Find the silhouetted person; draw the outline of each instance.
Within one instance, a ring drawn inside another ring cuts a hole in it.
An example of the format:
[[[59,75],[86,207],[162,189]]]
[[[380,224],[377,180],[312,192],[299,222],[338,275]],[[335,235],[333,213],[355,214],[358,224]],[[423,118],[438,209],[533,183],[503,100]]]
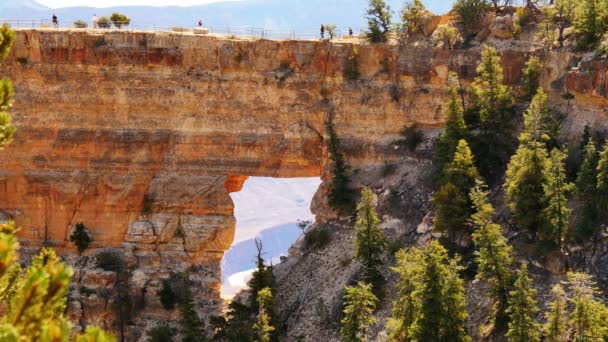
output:
[[[58,19],[56,15],[54,14],[53,13],[52,22],[55,28],[59,27],[58,26]]]
[[[324,25],[321,25],[320,30],[321,38],[323,39],[324,37],[325,29]]]
[[[203,26],[203,21],[201,20],[198,21],[198,26],[202,28]]]
[[[349,32],[348,30],[349,34],[349,36],[353,37],[351,36],[353,36],[353,32],[352,28],[349,28]]]

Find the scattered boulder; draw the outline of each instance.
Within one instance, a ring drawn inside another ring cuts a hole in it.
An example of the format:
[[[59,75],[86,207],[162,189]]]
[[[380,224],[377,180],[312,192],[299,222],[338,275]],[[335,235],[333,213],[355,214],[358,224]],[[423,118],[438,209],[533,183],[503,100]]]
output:
[[[513,20],[511,16],[498,16],[500,17],[495,17],[489,28],[492,35],[498,38],[503,39],[509,39],[513,38],[514,30],[514,24]]]

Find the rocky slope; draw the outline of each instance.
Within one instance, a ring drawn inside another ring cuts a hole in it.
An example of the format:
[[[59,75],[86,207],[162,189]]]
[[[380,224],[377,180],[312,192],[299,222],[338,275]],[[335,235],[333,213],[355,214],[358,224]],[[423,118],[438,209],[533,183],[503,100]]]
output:
[[[233,203],[227,193],[238,191],[247,176],[291,177],[318,176],[327,179],[323,125],[329,111],[335,112],[335,125],[352,168],[363,170],[403,156],[393,143],[404,125],[417,124],[429,133],[441,127],[448,71],[457,71],[466,83],[472,79],[481,48],[479,41],[466,50],[446,49],[431,36],[398,45],[369,45],[358,42],[276,41],[137,32],[105,31],[20,30],[10,57],[0,67],[0,74],[10,77],[15,85],[15,105],[11,112],[18,130],[15,141],[0,153],[0,218],[18,221],[22,241],[32,253],[42,246],[53,246],[83,268],[73,292],[71,313],[84,324],[105,318],[109,326],[114,319],[99,289],[113,288],[113,275],[75,257],[74,248],[68,238],[74,223],[83,222],[93,234],[93,254],[108,247],[122,252],[131,271],[131,291],[141,295],[142,308],[130,325],[176,318],[177,313],[163,311],[157,297],[160,281],[175,271],[190,269],[200,312],[215,312],[219,306],[220,262],[234,235]],[[528,54],[539,54],[545,63],[541,81],[550,94],[552,104],[569,113],[565,132],[577,132],[584,124],[607,125],[607,65],[564,51],[544,52],[533,41],[533,32],[523,32],[521,40],[504,39],[499,29],[493,29],[484,36],[484,42],[496,46],[503,57],[506,82],[517,85]],[[326,185],[320,186],[314,206],[319,221],[334,217],[323,201]],[[429,32],[446,19],[430,20]],[[418,219],[405,218],[405,226],[418,225]],[[566,91],[575,95],[571,103],[562,98]]]

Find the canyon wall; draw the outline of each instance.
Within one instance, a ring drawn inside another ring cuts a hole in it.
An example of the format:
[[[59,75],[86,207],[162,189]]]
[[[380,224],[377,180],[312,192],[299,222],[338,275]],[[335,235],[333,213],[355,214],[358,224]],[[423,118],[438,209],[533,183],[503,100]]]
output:
[[[133,270],[133,287],[140,291],[146,308],[138,315],[141,320],[175,319],[176,313],[162,310],[156,293],[161,283],[173,271],[190,269],[200,312],[214,312],[220,304],[220,260],[233,241],[235,223],[230,192],[239,191],[247,176],[293,177],[327,176],[324,122],[329,112],[335,114],[335,126],[352,169],[396,159],[402,154],[394,142],[403,126],[416,124],[430,134],[441,127],[448,71],[457,71],[467,84],[474,76],[481,46],[461,51],[436,47],[431,39],[403,45],[367,45],[343,42],[251,40],[163,33],[105,31],[18,30],[14,49],[0,68],[0,75],[11,78],[15,86],[15,103],[11,113],[18,130],[14,142],[0,153],[0,219],[14,219],[21,228],[20,237],[25,250],[35,251],[41,246],[51,246],[73,258],[75,249],[68,239],[73,225],[81,221],[93,234],[93,251],[108,247],[123,250]],[[488,42],[497,46],[503,57],[506,83],[517,85],[527,55],[537,53],[545,60],[542,82],[551,95],[552,104],[570,113],[566,130],[574,134],[587,122],[604,126],[606,119],[607,64],[585,61],[568,52],[543,52],[523,40],[506,42],[490,37]],[[71,314],[86,324],[102,320],[101,298],[93,294],[73,294]],[[78,276],[79,285],[91,288],[108,285],[107,274],[90,266]],[[330,215],[320,196],[314,208],[320,216]],[[575,95],[570,102],[563,98],[567,91]]]

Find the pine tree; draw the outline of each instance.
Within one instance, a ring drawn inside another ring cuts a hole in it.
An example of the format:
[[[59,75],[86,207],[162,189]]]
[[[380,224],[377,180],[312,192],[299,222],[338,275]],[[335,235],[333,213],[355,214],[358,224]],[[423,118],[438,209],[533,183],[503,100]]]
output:
[[[509,305],[507,312],[509,314],[510,320],[508,325],[509,329],[506,335],[510,342],[531,342],[540,341],[539,331],[541,326],[535,322],[535,316],[538,311],[534,297],[537,291],[531,288],[531,280],[528,276],[527,265],[523,264],[518,273],[518,277],[514,284],[514,290],[510,292]]]
[[[535,56],[531,56],[526,63],[523,71],[522,84],[522,88],[524,95],[526,99],[531,99],[539,87],[540,82],[540,78],[542,71],[542,66],[541,62],[539,58]]]
[[[419,316],[420,305],[416,290],[422,285],[422,251],[416,248],[412,248],[406,251],[400,249],[396,254],[396,266],[391,269],[399,275],[399,280],[397,284],[397,299],[393,303],[392,317],[388,321],[387,327],[390,332],[391,341],[402,342],[410,341],[412,338],[412,326]]]
[[[264,288],[273,288],[274,284],[272,272],[271,268],[265,265],[265,261],[262,256],[263,252],[263,246],[262,241],[256,238],[255,243],[257,253],[256,254],[256,269],[253,273],[251,278],[248,283],[251,292],[250,301],[250,307],[254,313],[255,312],[259,311],[257,294]]]
[[[555,0],[555,10],[554,15],[552,19],[557,23],[558,29],[558,41],[561,47],[563,47],[564,37],[564,32],[567,27],[571,25],[574,19],[576,13],[576,9],[578,2],[575,0]]]
[[[557,284],[552,288],[551,294],[552,300],[548,311],[545,315],[547,322],[544,327],[545,342],[568,342],[568,337],[567,333],[568,329],[567,300],[565,293],[561,285]]]
[[[467,317],[463,283],[458,278],[459,267],[456,261],[447,262],[447,251],[437,241],[433,241],[423,252],[423,268],[421,276],[421,285],[417,291],[420,303],[420,311],[417,319],[411,329],[413,340],[422,341],[469,341],[470,339],[464,328]]]
[[[257,298],[258,302],[259,310],[256,323],[252,326],[255,336],[254,341],[259,342],[268,342],[272,341],[273,333],[275,330],[271,323],[271,315],[273,305],[274,307],[272,293],[270,288],[266,287],[258,292]]]
[[[330,112],[325,123],[326,132],[328,136],[328,146],[329,156],[332,162],[331,165],[331,181],[328,198],[328,202],[332,209],[343,212],[352,210],[353,202],[353,191],[349,188],[350,178],[348,174],[348,166],[346,162],[340,146],[340,140],[334,128],[334,117],[333,112]]]
[[[382,279],[378,279],[379,275],[376,268],[381,261],[382,254],[386,245],[386,241],[378,225],[379,221],[375,209],[377,199],[375,195],[369,188],[365,187],[362,191],[361,196],[361,200],[357,206],[357,219],[355,226],[357,230],[356,235],[355,257],[361,261],[365,269],[366,280],[370,282],[375,286],[380,285]]]
[[[201,342],[205,341],[204,322],[201,320],[196,311],[191,289],[190,284],[189,274],[186,272],[183,277],[183,283],[181,289],[181,296],[179,306],[181,316],[180,323],[182,338],[182,342]]]
[[[75,226],[74,230],[70,236],[70,240],[76,245],[79,255],[81,255],[88,248],[91,241],[91,236],[86,228],[83,223],[79,223]]]
[[[585,239],[592,235],[595,227],[595,223],[597,219],[597,206],[595,202],[597,198],[597,191],[598,168],[599,157],[597,153],[594,141],[590,137],[583,153],[583,161],[577,175],[576,184],[576,192],[580,201],[583,203],[583,207],[580,219],[577,225],[577,233],[580,238]]]
[[[4,111],[8,110],[11,107],[13,94],[13,90],[12,83],[7,79],[2,79],[0,82],[0,149],[6,147],[13,139],[16,130],[12,123],[12,119],[10,115]],[[8,55],[11,48],[14,42],[15,34],[5,22],[0,29],[0,60],[5,59]]]
[[[548,99],[547,95],[542,88],[538,88],[534,96],[528,109],[524,114],[524,130],[520,136],[520,143],[539,142],[547,143],[556,139],[559,133],[559,124],[555,118],[548,104]]]
[[[519,227],[529,230],[535,237],[538,231],[543,231],[546,224],[545,213],[546,203],[543,186],[544,182],[544,171],[547,167],[548,158],[546,149],[541,143],[535,142],[531,142],[527,144],[521,144],[509,163],[506,174],[506,180],[504,186],[506,194],[506,201],[515,222]]]
[[[438,231],[446,231],[451,235],[459,231],[466,231],[467,227],[467,220],[471,213],[471,203],[468,197],[468,192],[481,178],[474,164],[473,156],[466,141],[461,139],[457,145],[453,160],[446,167],[444,179],[445,184],[437,191],[433,198],[433,202],[436,207],[436,215],[434,221],[434,229]]]
[[[496,300],[495,311],[495,325],[502,328],[506,325],[507,319],[505,311],[508,304],[508,296],[512,283],[510,268],[513,262],[511,254],[511,248],[503,234],[501,227],[497,224],[493,223],[494,209],[488,200],[488,192],[478,185],[471,192],[471,198],[476,212],[471,217],[475,230],[472,235],[473,241],[477,247],[476,258],[478,265],[478,271],[477,278],[484,279],[492,284],[492,290],[491,295]]]
[[[392,17],[390,8],[384,0],[369,0],[366,18],[368,22],[368,31],[367,36],[371,43],[380,43],[388,41],[388,33],[390,32],[391,24],[391,17]]]
[[[478,122],[478,127],[470,127],[479,129],[479,133],[472,142],[473,150],[477,159],[480,171],[486,178],[500,174],[501,167],[513,144],[511,137],[512,126],[511,121],[511,107],[515,104],[511,89],[503,84],[503,69],[501,65],[501,59],[494,48],[488,46],[484,46],[480,63],[477,68],[477,76],[471,87],[471,93],[473,105],[471,111]]]
[[[584,273],[568,273],[568,280],[572,291],[571,301],[574,307],[571,317],[572,325],[574,329],[574,337],[573,341],[577,342],[596,341],[602,341],[608,332],[608,322],[605,320],[607,307],[597,298],[598,292],[597,286],[592,276]]]
[[[401,12],[401,22],[404,32],[408,34],[412,34],[416,32],[420,29],[419,25],[422,17],[425,11],[425,7],[421,0],[410,0],[405,2],[404,6]]]
[[[345,286],[344,318],[342,320],[342,326],[341,333],[343,341],[354,342],[367,341],[367,328],[376,321],[372,315],[375,309],[378,300],[372,291],[372,285],[360,282],[355,286]]]
[[[581,37],[580,46],[584,48],[595,45],[599,41],[606,30],[606,0],[583,0],[579,6],[575,16],[574,24],[575,32]]]
[[[567,196],[574,190],[574,185],[567,182],[566,178],[564,162],[566,154],[557,149],[552,149],[545,173],[543,187],[547,206],[545,209],[547,227],[546,231],[542,233],[544,239],[553,241],[561,248],[566,236],[569,226],[571,210],[568,206],[568,201]]]
[[[599,215],[604,219],[608,214],[608,141],[607,139],[602,151],[599,156],[599,159],[597,168],[597,185],[596,192],[598,195],[598,199]]]
[[[439,171],[443,173],[446,164],[452,160],[457,147],[460,140],[465,139],[469,133],[465,123],[463,114],[464,110],[460,99],[458,81],[449,83],[449,100],[444,109],[444,115],[445,123],[444,130],[439,136],[434,146],[435,152],[435,163]],[[450,74],[449,80],[453,80],[458,77],[454,74]]]

